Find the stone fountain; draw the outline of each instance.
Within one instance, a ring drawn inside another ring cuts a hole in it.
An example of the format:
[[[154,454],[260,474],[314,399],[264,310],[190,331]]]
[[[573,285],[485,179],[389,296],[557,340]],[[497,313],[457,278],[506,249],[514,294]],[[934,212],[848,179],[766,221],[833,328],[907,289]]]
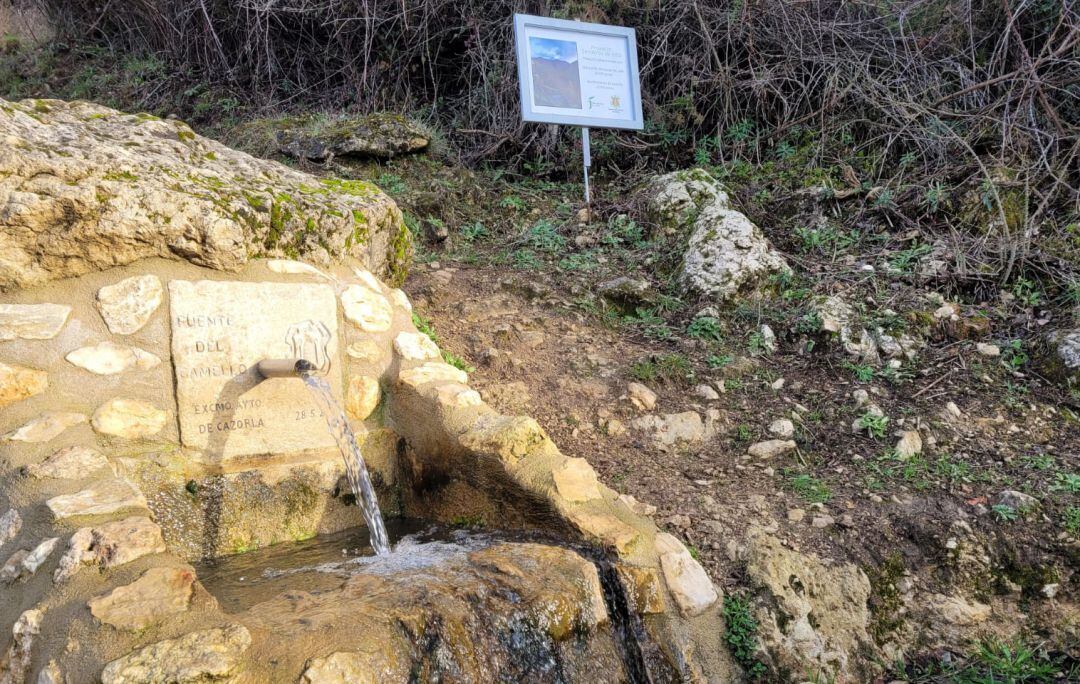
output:
[[[728,681],[739,678],[723,647],[719,597],[704,571],[678,539],[659,531],[634,500],[604,487],[585,459],[565,457],[531,417],[499,415],[469,386],[466,373],[443,362],[438,346],[413,326],[409,298],[389,283],[400,280],[409,239],[393,201],[371,186],[322,180],[230,150],[177,123],[81,103],[0,103],[0,330],[0,682],[169,682],[616,681]],[[264,380],[259,361],[302,357],[313,361],[357,436],[384,516],[478,525],[494,534],[482,541],[403,545],[386,561],[374,559],[326,574],[317,586],[300,582],[240,608],[217,598],[200,579],[200,563],[338,533],[362,524],[337,444],[325,427],[325,411],[296,376]]]

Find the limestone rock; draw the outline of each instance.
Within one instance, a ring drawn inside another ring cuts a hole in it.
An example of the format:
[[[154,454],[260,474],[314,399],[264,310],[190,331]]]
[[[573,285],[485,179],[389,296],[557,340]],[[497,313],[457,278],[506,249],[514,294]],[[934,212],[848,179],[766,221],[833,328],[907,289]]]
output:
[[[650,516],[656,513],[657,507],[647,503],[638,501],[635,497],[629,494],[620,494],[617,500],[624,504],[628,508],[636,514],[642,516]]]
[[[854,309],[848,303],[838,296],[828,296],[815,299],[812,303],[815,312],[821,318],[823,331],[836,334],[845,352],[860,359],[866,363],[876,363],[880,361],[878,346],[873,337],[868,331],[857,324],[859,318]]]
[[[92,418],[92,424],[95,430],[101,433],[131,439],[152,437],[162,430],[168,418],[168,413],[144,402],[115,398],[98,407]]]
[[[1080,387],[1080,328],[1055,330],[1046,335],[1046,353],[1039,358],[1040,365],[1049,376],[1070,387]]]
[[[365,337],[348,345],[346,349],[346,354],[350,357],[365,363],[374,363],[381,359],[383,354],[383,350],[375,340]]]
[[[772,273],[791,271],[784,259],[774,251],[758,227],[743,214],[731,208],[728,197],[721,184],[700,168],[661,176],[653,182],[652,212],[668,218],[666,222],[676,232],[689,230],[690,234],[679,277],[684,287],[691,291],[711,296],[720,301],[726,301],[744,288],[754,286]]]
[[[0,408],[41,393],[48,387],[47,372],[19,366],[13,366],[0,362]]]
[[[793,440],[773,439],[755,443],[748,448],[747,453],[752,456],[762,459],[768,459],[783,455],[795,450],[798,446]]]
[[[655,299],[652,285],[648,280],[624,276],[620,276],[613,279],[600,283],[597,287],[598,294],[610,301],[629,307],[635,307],[647,304]]]
[[[706,438],[709,434],[707,427],[700,414],[694,411],[688,411],[675,414],[669,414],[661,416],[651,415],[642,416],[634,420],[632,424],[635,428],[651,432],[655,443],[660,447],[666,449],[680,443],[691,444],[699,442]]]
[[[640,383],[632,382],[627,385],[627,395],[633,405],[642,411],[651,411],[656,407],[657,395],[651,389]]]
[[[92,615],[101,622],[121,629],[141,630],[170,616],[187,611],[193,592],[195,574],[189,569],[166,567],[156,567],[146,571],[135,581],[130,584],[117,587],[105,594],[91,599],[88,604]]]
[[[768,432],[782,439],[789,439],[795,435],[795,427],[793,422],[788,419],[778,419],[769,424]]]
[[[288,156],[318,162],[326,161],[336,156],[341,157],[357,156],[387,159],[424,150],[429,144],[428,135],[420,125],[397,113],[382,112],[367,115],[346,117],[321,125],[309,119],[288,118],[273,122],[261,122],[274,131],[279,152]]]
[[[439,362],[429,362],[417,367],[403,370],[399,374],[399,382],[415,387],[434,382],[452,382],[464,384],[469,380],[466,373],[448,364]]]
[[[45,442],[54,438],[69,428],[87,421],[86,415],[77,413],[48,411],[20,427],[3,435],[2,439],[10,441],[37,442]]]
[[[71,310],[70,306],[55,304],[0,304],[0,341],[7,341],[16,339],[35,340],[54,339],[66,322]],[[6,238],[4,231],[0,231],[0,291],[4,290],[4,242]]]
[[[409,299],[405,292],[400,289],[392,289],[389,294],[389,298],[392,303],[408,312],[412,312],[413,308]]]
[[[508,465],[514,465],[532,450],[550,442],[540,426],[534,419],[523,416],[503,416],[495,414],[482,416],[474,422],[471,429],[459,437],[460,445],[481,455],[494,455]]]
[[[438,347],[427,334],[403,332],[398,334],[394,341],[395,352],[405,360],[414,360],[419,361],[440,358],[440,352]]]
[[[107,340],[92,346],[81,347],[67,354],[65,358],[74,365],[97,375],[110,375],[120,373],[131,369],[142,370],[147,370],[158,366],[161,362],[159,357],[140,348],[120,344]]]
[[[78,516],[105,515],[129,509],[145,509],[147,505],[146,498],[132,485],[124,479],[113,478],[74,494],[55,496],[45,503],[57,520]]]
[[[227,627],[191,632],[181,637],[157,642],[112,662],[107,665],[101,675],[102,684],[142,684],[146,682],[166,682],[178,684],[193,684],[216,681],[228,681],[239,671],[243,654],[251,644],[251,636],[247,629],[239,624]]]
[[[0,569],[0,582],[7,583],[13,582],[21,576],[23,571],[23,562],[30,553],[28,549],[19,549],[9,556]]]
[[[660,556],[660,561],[665,580],[682,614],[687,617],[698,615],[706,610],[718,600],[719,596],[707,573],[677,538],[667,533],[659,533],[656,538],[656,546]]]
[[[993,504],[1008,506],[1015,510],[1022,512],[1031,510],[1035,508],[1039,505],[1039,500],[1035,497],[1016,490],[1003,490],[994,497]]]
[[[575,508],[569,512],[570,521],[587,537],[594,539],[603,545],[614,548],[620,555],[624,556],[640,541],[641,535],[637,530],[614,515],[594,512],[585,509]]]
[[[900,438],[894,448],[897,457],[901,459],[908,459],[920,454],[922,452],[923,444],[920,433],[916,430],[906,430],[901,433]]]
[[[54,575],[54,581],[60,583],[68,579],[84,565],[96,565],[104,569],[124,564],[146,555],[165,552],[166,548],[160,527],[144,516],[135,516],[92,527],[79,528],[73,535]]]
[[[300,275],[310,275],[329,280],[335,280],[335,278],[313,266],[299,261],[284,259],[271,259],[266,262],[267,268],[273,272],[281,274]]]
[[[229,270],[245,264],[249,254],[280,256],[296,254],[322,262],[332,257],[351,256],[364,260],[373,271],[403,276],[411,250],[411,239],[395,203],[370,183],[316,177],[233,150],[196,134],[183,122],[126,114],[86,101],[30,100],[0,103],[0,248],[0,290],[26,287],[156,257],[188,260],[201,266]]]
[[[349,417],[355,420],[364,420],[370,416],[379,403],[381,390],[377,379],[370,376],[354,376],[350,380],[346,390],[345,407]]]
[[[570,502],[582,502],[599,498],[601,494],[596,472],[584,458],[569,458],[562,466],[552,473],[558,494]]]
[[[440,385],[436,389],[436,398],[440,405],[449,408],[464,408],[482,405],[483,401],[479,393],[466,385],[454,382]]]
[[[25,467],[27,474],[36,478],[80,479],[90,475],[103,468],[111,468],[109,461],[99,452],[91,448],[76,446],[61,449],[53,453],[40,464],[31,464]]]
[[[766,662],[774,672],[821,672],[838,681],[870,681],[872,673],[860,672],[852,656],[860,653],[875,654],[874,643],[868,632],[870,585],[869,579],[857,566],[849,564],[826,564],[812,554],[805,555],[786,548],[775,537],[757,531],[751,535],[746,550],[746,570],[750,583],[766,594],[769,599],[755,611]]]
[[[0,659],[0,674],[4,674],[4,684],[21,684],[25,682],[26,674],[32,661],[35,638],[40,632],[40,626],[44,614],[42,610],[34,608],[24,611],[16,621],[12,629],[12,641],[4,657]]]
[[[0,517],[0,549],[4,544],[17,536],[21,530],[22,526],[22,519],[17,509],[11,508]]]
[[[979,342],[976,345],[976,350],[980,355],[988,357],[998,357],[1001,353],[1000,347],[997,345]]]
[[[636,566],[620,563],[615,566],[630,606],[638,615],[643,615],[663,613],[666,609],[665,592],[658,573],[654,568]]]
[[[365,332],[383,332],[390,329],[393,319],[393,310],[386,298],[377,292],[361,285],[351,285],[342,292],[340,297],[345,316],[348,320]]]
[[[306,667],[300,678],[300,684],[381,684],[388,681],[408,681],[410,673],[410,664],[406,659],[399,657],[399,652],[388,649],[372,649],[364,652],[336,652],[324,657],[313,659],[307,663]]]
[[[163,296],[163,285],[156,275],[147,274],[140,276],[134,276],[118,282],[113,285],[103,287],[97,292],[96,303],[100,314],[113,334],[130,335],[141,329],[149,320],[161,304]]]

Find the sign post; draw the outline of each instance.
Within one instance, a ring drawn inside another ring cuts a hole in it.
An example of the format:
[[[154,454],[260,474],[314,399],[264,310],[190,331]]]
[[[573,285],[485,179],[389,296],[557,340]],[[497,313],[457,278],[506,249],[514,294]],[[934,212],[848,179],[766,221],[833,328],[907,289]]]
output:
[[[586,206],[590,201],[588,170],[591,164],[589,128],[612,128],[642,130],[643,120],[635,31],[631,28],[514,14],[514,28],[522,117],[526,121],[582,126],[582,139]]]

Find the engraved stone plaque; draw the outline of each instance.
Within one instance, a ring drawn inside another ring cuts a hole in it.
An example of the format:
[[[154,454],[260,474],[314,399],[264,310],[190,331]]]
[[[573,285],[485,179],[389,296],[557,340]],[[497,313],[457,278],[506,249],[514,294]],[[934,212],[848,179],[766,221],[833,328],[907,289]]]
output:
[[[319,284],[265,283],[172,280],[169,285],[171,312],[173,362],[176,376],[181,439],[185,446],[203,450],[206,458],[219,461],[249,455],[284,453],[335,445],[325,425],[325,418],[300,378],[262,379],[254,366],[263,359],[306,358],[326,373],[337,400],[341,401],[341,377],[338,355],[336,298],[331,286]]]

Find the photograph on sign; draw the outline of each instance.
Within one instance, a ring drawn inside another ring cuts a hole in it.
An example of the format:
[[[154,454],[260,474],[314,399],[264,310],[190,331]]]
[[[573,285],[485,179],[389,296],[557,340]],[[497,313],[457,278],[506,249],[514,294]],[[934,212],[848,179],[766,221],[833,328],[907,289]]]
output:
[[[515,14],[515,32],[523,120],[584,126],[641,129],[643,125],[634,29]]]

